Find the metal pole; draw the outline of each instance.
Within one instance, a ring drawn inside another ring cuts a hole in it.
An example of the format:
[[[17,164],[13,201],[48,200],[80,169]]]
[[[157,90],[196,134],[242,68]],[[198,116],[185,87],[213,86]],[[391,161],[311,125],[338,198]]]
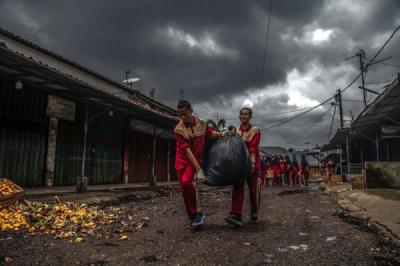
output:
[[[87,138],[88,130],[88,124],[89,106],[89,101],[86,106],[85,124],[84,127],[84,139],[83,148],[82,163],[81,172],[81,176],[83,176],[85,175],[85,171],[86,155]]]
[[[344,127],[343,110],[342,102],[341,91],[339,88],[337,91],[339,105],[340,121],[340,128],[343,129]]]
[[[361,49],[360,52],[358,53],[360,64],[360,68],[362,81],[362,85],[363,89],[365,87],[364,72],[364,64],[362,58],[364,54],[364,53]],[[368,105],[367,104],[366,92],[367,91],[363,90],[363,96],[364,106]]]
[[[319,146],[317,143],[316,147],[318,150],[318,175],[322,174],[321,173],[320,166],[320,161],[321,149],[320,151]]]
[[[350,175],[350,158],[349,143],[348,136],[346,136],[346,152],[347,168],[347,173],[346,178],[347,180],[349,173]]]
[[[342,148],[340,148],[340,159],[339,157],[340,161],[340,175],[343,176],[343,168],[342,159],[342,155],[343,151],[342,153]]]

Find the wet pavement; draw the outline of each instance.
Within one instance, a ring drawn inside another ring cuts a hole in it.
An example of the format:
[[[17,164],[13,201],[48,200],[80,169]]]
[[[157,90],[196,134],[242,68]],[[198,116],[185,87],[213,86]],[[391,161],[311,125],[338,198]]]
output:
[[[230,189],[215,190],[205,186],[201,195],[203,210],[207,217],[206,224],[202,230],[194,232],[182,227],[187,222],[181,197],[176,188],[168,188],[164,193],[145,198],[134,198],[118,205],[119,211],[127,222],[102,226],[96,230],[94,234],[86,236],[82,243],[71,243],[63,239],[55,239],[49,235],[39,235],[29,236],[22,232],[0,232],[0,258],[6,265],[135,265],[139,264],[158,265],[378,265],[400,265],[400,250],[367,225],[349,218],[329,195],[315,190],[311,193],[301,189],[269,188],[263,190],[260,214],[260,221],[257,225],[249,223],[248,208],[244,216],[245,226],[239,229],[224,224],[224,217],[229,212],[230,198]],[[128,240],[121,240],[122,234],[127,236]]]

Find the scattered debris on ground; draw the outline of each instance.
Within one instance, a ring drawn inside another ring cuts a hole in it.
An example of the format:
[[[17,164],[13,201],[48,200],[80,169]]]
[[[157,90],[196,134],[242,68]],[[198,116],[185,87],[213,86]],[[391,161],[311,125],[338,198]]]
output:
[[[30,235],[41,234],[45,234],[52,235],[56,238],[71,239],[70,242],[79,243],[83,241],[85,236],[94,234],[99,227],[119,222],[123,227],[127,227],[128,223],[133,224],[136,228],[140,228],[144,226],[144,222],[135,223],[132,215],[123,215],[124,212],[123,207],[109,207],[104,209],[94,206],[89,206],[82,203],[66,202],[62,203],[57,200],[53,203],[33,202],[25,200],[16,203],[8,207],[4,208],[0,211],[0,225],[1,231],[22,231]],[[125,241],[129,238],[125,235],[121,235],[120,239]]]
[[[339,216],[340,208],[327,194],[296,193],[282,197],[277,194],[288,188],[273,187],[262,190],[262,198],[258,224],[249,223],[250,209],[247,195],[243,217],[244,226],[238,230],[226,225],[224,219],[229,211],[231,202],[231,188],[200,192],[201,204],[206,215],[206,223],[202,229],[195,232],[187,230],[182,226],[188,221],[183,206],[182,197],[177,189],[170,190],[157,197],[138,191],[132,201],[115,205],[83,205],[89,214],[92,210],[98,212],[99,218],[91,217],[96,226],[92,229],[94,234],[80,232],[81,226],[59,230],[66,233],[76,230],[77,234],[65,240],[39,230],[31,236],[25,229],[0,231],[0,264],[6,260],[15,265],[26,265],[26,260],[35,265],[57,265],[61,263],[67,265],[133,265],[153,264],[172,265],[263,265],[267,263],[277,265],[399,265],[399,248],[391,244],[389,239],[383,241],[381,236],[370,232],[370,228],[347,222],[347,218]],[[41,204],[30,202],[34,209],[43,208],[43,204],[48,204],[49,211],[65,203],[72,212],[77,212],[83,203],[76,203],[63,197],[60,203],[52,198],[42,200]],[[111,224],[102,223],[102,213],[115,215]],[[27,225],[31,223],[29,216],[22,215],[26,220]],[[70,224],[73,218],[65,218]],[[149,195],[148,200],[142,200],[145,196]]]

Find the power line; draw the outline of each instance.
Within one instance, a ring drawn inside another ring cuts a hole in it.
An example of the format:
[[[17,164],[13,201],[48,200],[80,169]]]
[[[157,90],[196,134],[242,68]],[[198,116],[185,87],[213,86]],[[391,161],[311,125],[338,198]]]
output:
[[[292,117],[281,121],[269,127],[267,127],[260,130],[268,130],[274,128],[291,121],[299,117],[304,115],[309,112],[327,103],[334,98],[334,97],[335,96],[331,97],[319,104],[309,109],[308,110],[301,113]]]
[[[285,114],[296,112],[304,110],[310,109],[313,107],[304,107],[306,108],[301,108],[287,111],[283,112],[273,113],[266,114],[258,116],[258,118],[270,116]],[[237,117],[233,118],[223,118],[226,120],[235,120],[239,118]]]
[[[386,41],[378,51],[375,55],[365,67],[367,69],[376,59],[386,46],[394,36],[399,29],[400,29],[400,25],[398,25]]]
[[[395,68],[400,68],[400,65],[396,64],[381,62],[375,62],[375,64],[379,63],[380,64],[388,66],[397,67]],[[371,60],[369,59],[367,58],[367,60]],[[385,60],[384,58],[383,60]]]
[[[384,80],[386,81],[374,82],[367,82],[364,84],[373,85],[377,85],[387,83],[392,82],[392,80]]]
[[[344,92],[352,86],[359,78],[362,74],[361,75],[361,71],[345,88],[341,90],[342,94]]]
[[[382,63],[384,62],[380,63],[381,64],[394,67],[399,68],[400,68],[400,65],[388,63]]]
[[[269,11],[268,15],[267,28],[265,42],[264,54],[263,58],[262,69],[260,79],[260,84],[258,97],[257,104],[255,112],[255,118],[256,120],[257,116],[259,105],[261,93],[262,86],[264,79],[265,66],[266,62],[268,48],[268,44],[270,28],[270,23],[272,8],[272,0],[270,0]]]
[[[293,139],[289,142],[289,144],[293,144],[296,141],[301,137],[304,137],[318,122],[326,115],[331,111],[332,107],[332,105],[328,110],[319,117],[304,131],[298,135]]]
[[[341,101],[348,102],[363,102],[363,100],[343,100]]]
[[[395,29],[389,37],[378,51],[368,63],[364,66],[359,74],[359,75],[356,76],[348,86],[341,91],[343,92],[347,90],[347,89],[351,87],[356,80],[358,80],[359,77],[362,76],[363,72],[368,69],[369,66],[371,66],[379,55],[390,41],[398,30],[400,29],[400,25],[395,28]]]
[[[388,39],[378,51],[374,56],[362,70],[345,88],[341,90],[341,94],[347,90],[358,80],[360,76],[362,76],[364,70],[368,68],[376,59],[390,41],[398,30],[400,29],[400,24],[393,32],[389,37]],[[334,98],[336,96],[332,96],[321,103],[321,104],[317,105],[310,109],[292,117],[288,119],[283,120],[280,122],[269,127],[267,127],[260,130],[266,130],[274,128],[286,123],[287,123],[301,116],[302,116],[328,102]]]
[[[298,125],[292,126],[286,125],[288,126],[282,126],[279,128],[293,128],[291,129],[296,128],[307,128],[310,126],[308,125]],[[329,128],[331,126],[329,125],[319,125],[317,126],[317,125],[313,127]]]
[[[292,120],[304,115],[313,110],[327,103],[331,100],[336,96],[332,96],[321,103],[313,107],[306,111],[287,119],[281,121],[276,124],[272,125],[272,126],[261,129],[262,131],[271,129],[279,126],[288,122],[292,121]],[[354,84],[358,79],[361,75],[361,71],[345,88],[341,90],[342,94],[344,92]]]

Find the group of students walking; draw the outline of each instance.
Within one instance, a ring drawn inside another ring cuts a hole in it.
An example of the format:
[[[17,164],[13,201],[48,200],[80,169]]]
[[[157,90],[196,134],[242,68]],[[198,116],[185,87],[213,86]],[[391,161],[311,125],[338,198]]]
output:
[[[226,223],[239,227],[243,226],[242,219],[244,200],[245,183],[247,183],[249,193],[250,213],[250,222],[258,223],[258,211],[260,207],[260,192],[263,184],[279,185],[284,186],[307,186],[310,169],[306,158],[303,154],[299,164],[294,156],[292,160],[288,155],[284,156],[275,156],[270,159],[265,158],[261,159],[259,153],[259,145],[261,137],[261,132],[259,128],[251,124],[252,112],[250,108],[245,107],[240,109],[239,114],[240,125],[234,131],[240,136],[245,144],[249,153],[251,161],[251,175],[247,180],[239,183],[235,183],[232,187],[232,198],[230,211],[225,218]],[[219,138],[224,137],[225,132],[220,132],[207,125],[206,122],[193,115],[193,110],[190,102],[183,100],[178,103],[177,108],[180,119],[174,130],[176,141],[176,154],[175,167],[178,177],[184,204],[190,223],[185,225],[186,228],[193,229],[200,227],[204,224],[205,216],[201,210],[199,194],[197,190],[197,184],[205,181],[205,175],[202,168],[202,160],[206,138]]]
[[[301,157],[301,163],[298,162],[294,154],[292,159],[287,155],[284,156],[280,155],[276,155],[271,158],[270,159],[264,156],[262,160],[262,164],[264,173],[265,183],[266,186],[271,185],[290,186],[308,186],[308,180],[310,173],[310,168],[307,160],[304,154]]]

